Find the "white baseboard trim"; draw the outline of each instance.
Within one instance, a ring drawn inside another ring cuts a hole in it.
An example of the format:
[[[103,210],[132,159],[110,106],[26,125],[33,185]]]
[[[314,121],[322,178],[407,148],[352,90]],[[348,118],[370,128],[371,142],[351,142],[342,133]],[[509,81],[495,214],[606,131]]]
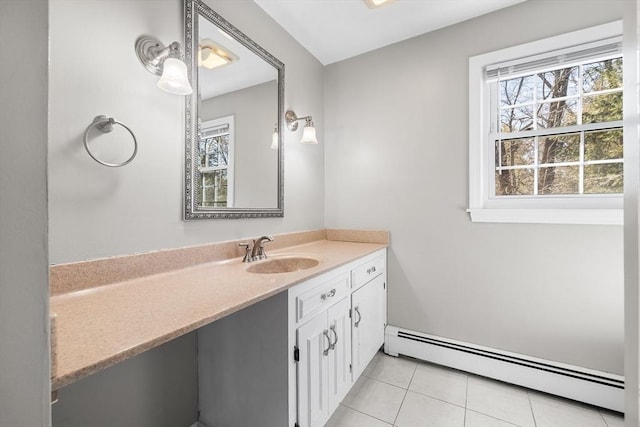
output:
[[[624,377],[617,375],[499,350],[404,329],[388,325],[385,331],[384,352],[393,356],[404,355],[479,375],[601,407],[624,413]]]

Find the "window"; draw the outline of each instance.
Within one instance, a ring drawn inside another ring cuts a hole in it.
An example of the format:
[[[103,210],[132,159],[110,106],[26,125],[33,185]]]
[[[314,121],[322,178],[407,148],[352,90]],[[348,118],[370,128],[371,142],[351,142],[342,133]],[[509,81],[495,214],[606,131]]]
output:
[[[470,212],[472,221],[489,222],[590,223],[605,224],[622,224],[623,167],[621,22],[617,22],[470,58]]]
[[[197,186],[196,193],[198,207],[233,207],[233,191],[234,119],[233,115],[217,119],[203,122],[201,126],[198,145],[199,161],[198,173],[196,179]]]

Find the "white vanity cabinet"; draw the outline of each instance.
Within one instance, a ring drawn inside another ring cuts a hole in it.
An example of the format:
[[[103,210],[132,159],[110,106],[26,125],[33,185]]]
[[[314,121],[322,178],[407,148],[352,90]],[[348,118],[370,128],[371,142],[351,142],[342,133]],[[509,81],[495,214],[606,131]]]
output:
[[[384,340],[384,327],[379,327],[386,324],[386,279],[384,274],[380,274],[360,288],[352,293],[352,355],[353,375],[354,379],[358,378],[379,349]]]
[[[288,289],[198,329],[198,397],[199,421],[201,426],[320,427],[324,426],[383,343],[386,318],[386,249],[382,249],[306,280]]]
[[[289,289],[289,342],[293,352],[290,360],[289,401],[290,427],[320,427],[324,425],[383,343],[386,320],[386,250],[379,251]]]
[[[328,417],[337,407],[346,394],[351,384],[350,359],[351,347],[350,337],[351,328],[349,316],[349,298],[345,297],[330,307],[327,311],[320,314],[297,329],[297,339],[299,354],[297,366],[299,411],[304,420],[301,425],[315,426],[322,427]]]

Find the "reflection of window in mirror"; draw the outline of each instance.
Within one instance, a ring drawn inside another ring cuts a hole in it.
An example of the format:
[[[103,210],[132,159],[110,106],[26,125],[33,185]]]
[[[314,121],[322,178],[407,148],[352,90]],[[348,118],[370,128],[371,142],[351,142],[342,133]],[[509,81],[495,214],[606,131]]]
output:
[[[199,134],[199,163],[197,185],[197,204],[202,207],[234,207],[234,116],[233,115],[202,122]]]

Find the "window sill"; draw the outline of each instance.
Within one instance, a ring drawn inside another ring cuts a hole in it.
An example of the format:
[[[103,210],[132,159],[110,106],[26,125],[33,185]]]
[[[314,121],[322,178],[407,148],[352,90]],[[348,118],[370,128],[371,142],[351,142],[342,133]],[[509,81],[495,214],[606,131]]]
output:
[[[582,224],[605,225],[623,225],[623,209],[491,209],[473,208],[467,210],[470,216],[472,222],[509,223],[528,223],[551,224]]]

